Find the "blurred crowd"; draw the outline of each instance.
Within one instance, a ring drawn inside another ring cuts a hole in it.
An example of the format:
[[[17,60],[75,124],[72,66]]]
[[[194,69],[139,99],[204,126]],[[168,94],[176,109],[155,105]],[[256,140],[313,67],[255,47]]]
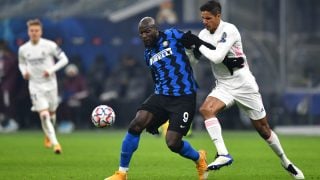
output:
[[[13,131],[17,129],[18,125],[16,121],[19,103],[25,94],[22,89],[24,88],[24,83],[23,85],[22,79],[19,75],[18,66],[18,62],[13,52],[9,49],[7,44],[4,40],[0,40],[0,110],[1,108],[0,115],[0,121],[1,125],[0,127],[0,131]],[[7,128],[2,127],[3,124]]]

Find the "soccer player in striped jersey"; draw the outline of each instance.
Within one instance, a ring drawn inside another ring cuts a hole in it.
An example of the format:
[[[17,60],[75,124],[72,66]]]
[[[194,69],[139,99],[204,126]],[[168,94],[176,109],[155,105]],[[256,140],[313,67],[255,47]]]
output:
[[[257,83],[249,68],[242,46],[241,37],[239,32],[235,25],[225,22],[221,18],[221,6],[219,2],[213,0],[206,3],[200,7],[202,20],[205,27],[199,34],[199,39],[196,35],[189,35],[188,39],[192,39],[198,49],[211,63],[212,70],[216,79],[216,86],[208,96],[200,108],[200,111],[205,120],[205,126],[217,150],[217,155],[215,160],[207,166],[211,170],[216,170],[224,166],[231,164],[233,160],[226,147],[222,136],[221,129],[217,114],[224,109],[236,103],[247,115],[250,118],[253,125],[263,139],[268,143],[270,147],[280,159],[283,167],[296,179],[305,179],[302,171],[295,166],[287,157],[281,145],[277,135],[272,130],[269,125],[264,107]],[[216,47],[214,49],[210,49],[200,43],[204,41]],[[229,58],[242,57],[244,61],[224,59],[226,55]]]
[[[184,38],[184,33],[174,28],[163,31],[159,31],[153,18],[149,17],[145,17],[139,23],[139,34],[146,48],[144,56],[146,64],[150,70],[154,81],[154,92],[138,109],[136,116],[131,122],[127,133],[122,143],[122,147],[120,159],[120,166],[118,171],[113,175],[105,179],[108,180],[123,180],[127,179],[127,173],[129,169],[129,163],[134,152],[138,147],[140,135],[145,128],[147,132],[154,134],[158,134],[158,128],[169,119],[169,125],[166,137],[166,144],[171,151],[195,162],[198,174],[200,180],[207,178],[206,152],[204,150],[196,151],[187,141],[183,140],[183,136],[188,132],[195,112],[197,86],[189,60],[185,52],[185,48],[181,40]]]
[[[32,102],[32,110],[37,111],[40,117],[42,127],[45,134],[45,146],[49,148],[53,147],[54,153],[59,154],[63,151],[56,137],[54,126],[56,119],[56,110],[58,106],[58,95],[57,80],[55,72],[62,68],[68,63],[68,59],[64,52],[59,48],[55,42],[42,38],[42,25],[41,21],[37,19],[27,21],[28,33],[30,40],[21,46],[18,51],[19,61],[19,68],[24,79],[29,81],[29,91]],[[54,58],[59,59],[56,64]]]

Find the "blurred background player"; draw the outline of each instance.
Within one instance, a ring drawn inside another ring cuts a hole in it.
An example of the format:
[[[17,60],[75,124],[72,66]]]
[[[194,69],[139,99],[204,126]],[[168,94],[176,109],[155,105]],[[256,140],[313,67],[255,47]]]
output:
[[[17,59],[15,55],[11,50],[5,40],[0,39],[0,132],[13,132],[19,129],[19,125],[16,121],[16,108],[17,108],[16,104],[18,93],[17,83],[18,77],[18,63]]]
[[[200,180],[207,179],[207,172],[206,153],[203,149],[198,152],[186,141],[182,139],[187,133],[193,120],[196,104],[196,97],[197,85],[193,75],[192,69],[188,58],[185,52],[184,45],[179,41],[184,38],[184,33],[173,28],[163,31],[159,31],[154,19],[150,17],[145,17],[138,23],[139,35],[145,46],[145,61],[151,72],[155,85],[154,93],[150,95],[148,99],[139,107],[135,117],[131,122],[127,133],[123,140],[122,145],[119,170],[113,175],[105,179],[108,180],[126,180],[132,155],[138,147],[141,132],[145,129],[152,134],[158,134],[158,128],[169,119],[169,126],[166,135],[166,142],[168,147],[171,151],[195,162],[198,174]]]
[[[205,126],[217,149],[217,155],[215,160],[207,166],[209,170],[217,170],[224,166],[231,164],[233,160],[226,147],[222,136],[221,129],[217,114],[227,107],[229,107],[235,103],[249,116],[253,125],[263,139],[269,144],[271,148],[276,154],[280,158],[282,166],[296,179],[304,179],[303,173],[287,158],[276,134],[271,129],[268,123],[264,107],[257,83],[248,66],[245,55],[242,48],[241,36],[238,30],[234,25],[221,20],[221,6],[219,2],[215,1],[209,1],[200,7],[202,21],[205,28],[199,34],[199,38],[196,36],[190,36],[190,37],[203,55],[211,61],[212,70],[217,81],[215,87],[208,96],[200,108],[201,114],[205,120]],[[202,40],[216,47],[215,50],[207,48],[206,46],[201,45]],[[231,58],[242,57],[243,59],[232,60],[228,59],[224,60],[225,55]]]
[[[71,63],[66,66],[64,70],[65,74],[63,80],[61,104],[60,103],[58,112],[62,115],[58,118],[63,120],[63,123],[59,123],[58,132],[70,133],[76,128],[82,128],[82,126],[85,126],[87,121],[82,122],[82,117],[87,115],[82,114],[84,110],[81,108],[85,107],[85,101],[88,97],[89,93],[86,77],[79,73],[79,69],[76,65]]]
[[[156,20],[157,24],[168,24],[172,25],[177,23],[178,22],[178,18],[177,14],[174,9],[174,3],[170,0],[166,0],[160,4],[159,10],[156,16]]]
[[[57,80],[55,72],[62,68],[68,63],[68,59],[65,54],[57,45],[57,44],[49,40],[42,38],[42,23],[37,19],[27,21],[29,41],[22,45],[19,49],[18,56],[19,54],[19,68],[24,79],[29,81],[29,91],[32,102],[32,111],[38,112],[43,130],[45,134],[45,146],[49,148],[53,146],[53,149],[56,154],[60,154],[62,151],[61,147],[57,139],[54,127],[56,120],[56,110],[58,106],[58,97]],[[59,61],[55,64],[55,57]]]

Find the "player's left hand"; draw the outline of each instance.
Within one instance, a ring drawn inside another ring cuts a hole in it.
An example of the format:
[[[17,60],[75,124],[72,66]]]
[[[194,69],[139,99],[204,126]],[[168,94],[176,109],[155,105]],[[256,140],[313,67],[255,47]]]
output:
[[[46,70],[43,72],[43,77],[48,78],[50,76],[50,72]]]
[[[198,49],[201,46],[202,42],[199,37],[191,33],[191,31],[189,31],[183,35],[181,39],[182,44],[188,49],[191,49],[193,45],[194,46]]]
[[[234,68],[240,68],[244,67],[244,59],[242,57],[234,58],[229,58],[226,56],[222,63],[227,67],[231,75],[233,75],[234,71]]]

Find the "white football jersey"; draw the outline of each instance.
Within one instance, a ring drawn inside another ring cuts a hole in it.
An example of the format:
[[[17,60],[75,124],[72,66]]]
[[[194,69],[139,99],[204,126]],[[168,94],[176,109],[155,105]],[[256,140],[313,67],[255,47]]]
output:
[[[237,28],[232,24],[221,20],[219,25],[215,32],[211,33],[207,29],[203,29],[199,34],[199,38],[215,46],[217,50],[212,50],[203,45],[199,49],[204,56],[211,61],[211,65],[213,73],[218,83],[224,84],[227,88],[233,89],[238,87],[242,85],[245,78],[247,81],[253,80],[253,84],[255,84],[255,79],[249,69],[246,58],[245,53],[244,55],[240,34]],[[235,69],[234,73],[232,76],[227,68],[222,62],[225,56],[232,58],[233,57],[243,57],[245,62],[244,63],[244,67],[240,69]]]
[[[18,55],[19,57],[19,68],[23,76],[27,71],[30,75],[29,84],[29,90],[32,92],[41,90],[44,91],[55,89],[57,88],[57,81],[55,72],[60,69],[68,63],[68,60],[66,56],[63,51],[59,48],[55,42],[42,38],[41,38],[37,44],[33,44],[29,41],[22,45],[19,49]],[[46,69],[50,75],[49,77],[44,77],[44,72]],[[54,57],[58,59],[58,61],[56,64]]]
[[[243,50],[240,33],[234,25],[221,20],[219,25],[215,32],[211,34],[207,29],[203,29],[199,34],[199,38],[215,46],[217,50],[212,50],[203,45],[200,46],[199,50],[204,56],[210,60],[213,73],[217,81],[215,87],[208,96],[214,97],[225,103],[226,107],[229,107],[236,102],[240,109],[242,109],[252,120],[259,120],[266,116],[266,115],[259,89],[254,77],[249,69],[246,57]],[[233,76],[229,71],[225,65],[222,62],[226,56],[230,58],[240,57],[244,57],[244,67],[234,70]]]

